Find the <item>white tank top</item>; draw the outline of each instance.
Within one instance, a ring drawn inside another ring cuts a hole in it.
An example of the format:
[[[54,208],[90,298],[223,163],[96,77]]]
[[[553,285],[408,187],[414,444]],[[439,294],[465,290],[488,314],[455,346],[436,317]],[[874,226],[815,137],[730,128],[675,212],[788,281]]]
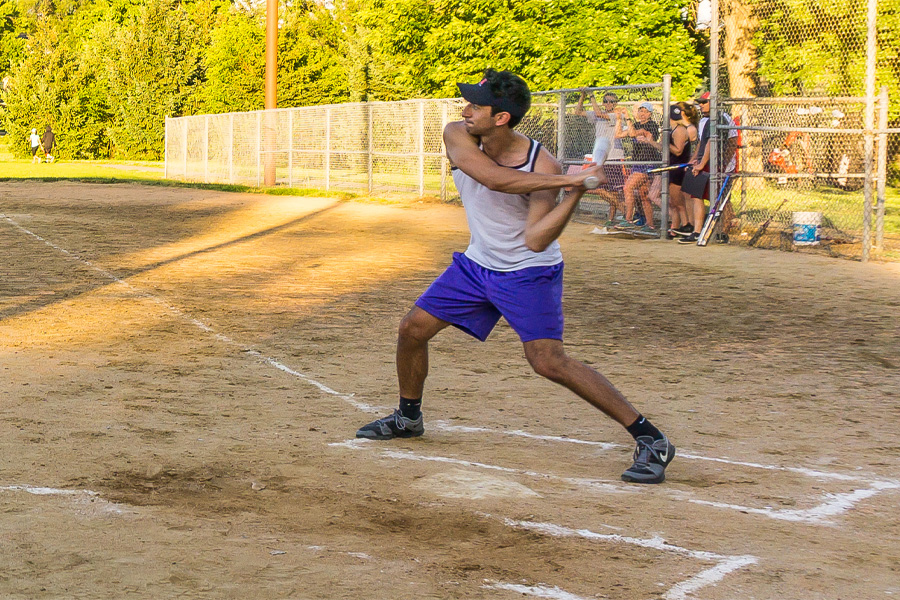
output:
[[[492,191],[454,166],[452,172],[454,181],[463,203],[471,235],[470,242],[465,254],[469,259],[486,268],[498,271],[513,271],[535,266],[550,266],[562,262],[562,254],[558,243],[555,239],[543,252],[534,252],[525,245],[525,231],[528,213],[529,195],[509,194]],[[541,147],[540,143],[531,138],[527,161],[514,168],[521,171],[532,172]]]

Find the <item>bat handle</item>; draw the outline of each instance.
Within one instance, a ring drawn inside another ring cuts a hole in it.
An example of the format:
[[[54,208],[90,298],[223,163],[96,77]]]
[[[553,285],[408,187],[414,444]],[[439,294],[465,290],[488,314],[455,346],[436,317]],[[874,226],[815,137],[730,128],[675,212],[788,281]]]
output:
[[[587,189],[594,189],[598,187],[600,182],[598,177],[594,176],[589,176],[583,181],[583,186]]]

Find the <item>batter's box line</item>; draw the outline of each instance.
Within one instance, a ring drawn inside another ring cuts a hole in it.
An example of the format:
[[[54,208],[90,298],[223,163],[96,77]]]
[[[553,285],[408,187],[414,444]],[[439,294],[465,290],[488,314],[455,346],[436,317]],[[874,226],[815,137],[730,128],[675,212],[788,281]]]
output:
[[[755,469],[790,472],[817,479],[867,483],[875,481],[886,485],[885,489],[890,489],[900,485],[900,481],[888,479],[882,479],[867,475],[851,475],[817,470],[799,467],[788,467],[776,465],[769,465],[723,458],[703,456],[679,451],[677,456],[682,459],[716,462]],[[453,425],[446,421],[435,421],[432,426],[436,429],[449,432],[470,433],[485,433],[521,437],[557,443],[566,443],[596,446],[603,450],[630,447],[620,444],[582,439],[565,436],[542,435],[516,430],[504,430],[492,428]]]
[[[725,503],[703,500],[688,496],[685,492],[663,488],[663,492],[673,497],[695,504],[759,515],[778,520],[817,525],[833,525],[831,519],[847,512],[860,502],[883,491],[900,489],[898,482],[873,482],[870,488],[854,490],[846,493],[825,493],[823,503],[808,509],[776,509],[771,507],[757,508]],[[428,456],[408,451],[384,449],[376,450],[372,445],[377,442],[366,439],[353,439],[340,442],[329,443],[329,446],[347,448],[353,450],[370,450],[378,452],[380,456],[390,459],[435,462],[519,475],[537,479],[551,480],[595,490],[602,493],[636,493],[643,488],[618,483],[611,480],[566,477],[553,474],[513,468],[443,456]]]
[[[637,538],[615,534],[604,534],[585,529],[574,529],[550,523],[518,520],[477,512],[479,516],[499,521],[509,527],[533,532],[550,537],[574,537],[596,542],[631,545],[680,555],[701,562],[714,562],[714,566],[704,570],[689,578],[674,585],[662,596],[666,600],[684,600],[703,588],[720,582],[728,575],[736,570],[758,563],[758,558],[751,555],[724,555],[707,551],[693,550],[671,544],[659,537],[647,538]],[[564,600],[582,600],[578,597],[558,588],[544,585],[536,586],[519,586],[515,584],[487,581],[485,587],[496,589],[505,589],[534,596]]]

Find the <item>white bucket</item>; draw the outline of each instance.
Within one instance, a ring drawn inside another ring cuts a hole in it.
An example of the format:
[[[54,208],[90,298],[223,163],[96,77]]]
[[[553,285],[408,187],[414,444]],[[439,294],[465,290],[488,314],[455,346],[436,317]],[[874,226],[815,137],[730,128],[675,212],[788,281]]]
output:
[[[820,235],[819,229],[821,224],[822,213],[818,212],[793,212],[793,241],[794,245],[819,245]]]

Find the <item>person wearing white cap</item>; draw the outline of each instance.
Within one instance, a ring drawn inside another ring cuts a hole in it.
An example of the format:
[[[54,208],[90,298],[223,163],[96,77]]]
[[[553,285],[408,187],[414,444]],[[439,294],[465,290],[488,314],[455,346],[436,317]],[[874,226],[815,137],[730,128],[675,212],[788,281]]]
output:
[[[32,162],[41,162],[41,156],[37,153],[41,146],[41,139],[38,135],[35,128],[33,128],[29,137],[33,159]]]
[[[624,189],[627,223],[616,227],[626,229],[641,229],[642,233],[652,234],[656,231],[653,225],[652,207],[647,194],[649,183],[647,172],[656,165],[650,164],[632,165],[630,174],[626,180]],[[634,108],[635,121],[629,124],[627,129],[618,136],[631,138],[633,142],[632,160],[649,163],[661,161],[660,150],[656,147],[659,139],[659,125],[652,119],[653,105],[647,101],[643,101]],[[639,200],[645,211],[643,227],[635,217],[635,208]]]

